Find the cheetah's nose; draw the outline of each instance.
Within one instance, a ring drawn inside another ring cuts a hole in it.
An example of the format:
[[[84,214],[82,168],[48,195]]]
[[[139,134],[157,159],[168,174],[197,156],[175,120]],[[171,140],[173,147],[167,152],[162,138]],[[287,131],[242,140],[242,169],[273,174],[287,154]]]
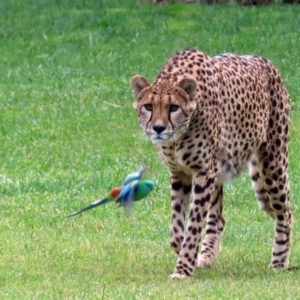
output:
[[[157,133],[159,134],[163,132],[166,128],[165,126],[161,125],[155,125],[154,127],[153,125],[153,130]]]

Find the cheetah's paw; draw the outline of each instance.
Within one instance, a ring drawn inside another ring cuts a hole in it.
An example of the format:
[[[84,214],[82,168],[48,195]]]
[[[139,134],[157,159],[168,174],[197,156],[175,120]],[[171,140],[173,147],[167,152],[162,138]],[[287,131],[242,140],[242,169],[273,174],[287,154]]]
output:
[[[211,258],[207,257],[203,257],[199,255],[201,254],[198,255],[197,263],[197,267],[200,268],[206,268],[210,267],[213,262],[212,262]]]
[[[270,269],[280,269],[278,268],[287,269],[288,267],[288,262],[285,263],[281,262],[275,262],[277,263],[271,262],[268,267]]]
[[[183,274],[178,273],[174,273],[170,275],[169,274],[169,279],[174,280],[174,279],[181,280],[191,279],[193,277]]]

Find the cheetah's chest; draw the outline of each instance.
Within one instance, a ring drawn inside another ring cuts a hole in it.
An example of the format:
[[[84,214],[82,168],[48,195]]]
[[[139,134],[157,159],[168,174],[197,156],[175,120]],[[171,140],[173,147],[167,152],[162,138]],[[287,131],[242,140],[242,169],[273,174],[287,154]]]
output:
[[[192,175],[194,171],[198,171],[200,169],[204,170],[211,161],[214,166],[217,179],[220,182],[225,182],[237,176],[247,168],[250,161],[258,145],[254,144],[246,149],[243,143],[238,144],[235,148],[226,144],[220,141],[217,150],[213,156],[209,151],[197,146],[191,147],[191,144],[187,144],[179,149],[174,143],[172,143],[165,145],[156,145],[160,157],[168,167],[171,172],[183,172],[188,175]]]

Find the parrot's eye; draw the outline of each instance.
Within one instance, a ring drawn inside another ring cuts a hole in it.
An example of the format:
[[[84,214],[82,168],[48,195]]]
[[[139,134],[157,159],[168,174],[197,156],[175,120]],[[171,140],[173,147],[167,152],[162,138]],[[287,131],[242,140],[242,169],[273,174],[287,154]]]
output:
[[[152,104],[145,104],[144,106],[147,111],[152,111],[152,107],[153,109]]]
[[[170,112],[174,112],[178,110],[179,108],[179,106],[177,105],[172,104],[172,106],[171,104],[169,108]]]

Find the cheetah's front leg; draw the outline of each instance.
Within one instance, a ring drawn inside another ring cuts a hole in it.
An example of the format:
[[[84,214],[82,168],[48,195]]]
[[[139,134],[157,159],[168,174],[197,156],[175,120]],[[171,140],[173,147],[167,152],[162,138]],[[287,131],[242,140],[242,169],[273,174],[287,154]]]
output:
[[[187,175],[183,173],[172,173],[170,181],[171,188],[172,212],[172,227],[171,232],[170,243],[175,252],[179,254],[181,247],[183,239],[184,233],[184,226],[186,211],[188,205],[190,200],[192,181],[192,177]]]
[[[201,254],[198,254],[198,259],[197,266],[200,268],[208,267],[216,260],[219,253],[222,235],[225,224],[225,220],[222,213],[223,205],[223,185],[216,185],[213,194],[211,206],[207,216],[207,223],[205,236],[202,245]]]
[[[177,264],[175,268],[173,273],[168,277],[171,279],[182,279],[192,277],[196,266],[199,244],[201,239],[201,235],[208,212],[211,205],[211,199],[214,189],[215,176],[213,171],[208,171],[206,176],[200,175],[196,176],[194,180],[193,196],[192,198],[190,214],[185,234],[178,258]]]

